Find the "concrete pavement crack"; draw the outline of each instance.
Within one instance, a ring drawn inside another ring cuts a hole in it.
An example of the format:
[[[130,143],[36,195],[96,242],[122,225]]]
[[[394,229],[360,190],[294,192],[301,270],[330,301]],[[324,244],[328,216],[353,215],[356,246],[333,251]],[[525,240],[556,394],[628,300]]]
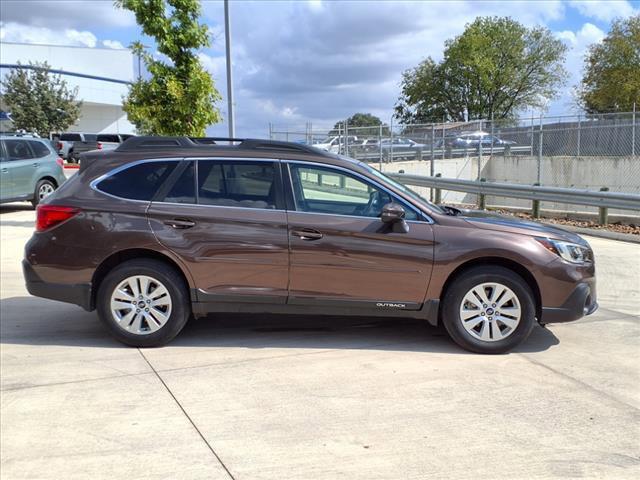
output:
[[[547,370],[584,388],[597,395],[605,398],[617,404],[631,409],[637,412],[640,411],[639,408],[620,399],[604,391],[600,390],[585,382],[565,373],[564,373],[531,358],[525,354],[521,353],[517,353],[517,354],[531,363]]]
[[[139,348],[138,351],[142,357],[149,366],[156,376],[173,399],[186,418],[187,418],[202,440],[226,472],[231,480],[235,480],[235,478],[207,440],[198,427],[177,398],[163,379],[155,368]]]

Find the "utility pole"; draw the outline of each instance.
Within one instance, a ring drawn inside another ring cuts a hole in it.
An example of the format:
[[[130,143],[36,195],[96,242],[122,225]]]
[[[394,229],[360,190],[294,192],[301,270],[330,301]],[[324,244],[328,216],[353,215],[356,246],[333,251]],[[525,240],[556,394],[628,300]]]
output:
[[[231,68],[230,22],[229,15],[229,0],[224,0],[225,28],[226,61],[227,85],[228,113],[228,120],[229,138],[235,138],[235,128],[234,115],[232,75]]]

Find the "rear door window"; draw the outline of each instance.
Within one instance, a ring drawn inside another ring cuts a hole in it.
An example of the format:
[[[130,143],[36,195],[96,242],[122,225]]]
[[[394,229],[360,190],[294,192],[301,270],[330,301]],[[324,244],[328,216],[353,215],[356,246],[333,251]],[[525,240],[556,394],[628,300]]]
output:
[[[233,161],[198,160],[198,204],[236,207],[270,209],[278,208],[276,172],[276,166],[275,162],[249,161]]]
[[[28,142],[36,158],[40,158],[45,157],[51,154],[52,152],[45,144],[39,141],[30,140],[26,142]]]
[[[84,134],[84,141],[87,142],[95,142],[97,138],[97,135],[95,134]]]
[[[10,139],[6,139],[5,144],[9,160],[12,161],[26,160],[35,158],[33,153],[28,144],[26,140]]]
[[[177,165],[178,161],[150,161],[134,165],[109,176],[97,184],[96,188],[105,193],[126,199],[146,201],[150,201],[160,187],[166,180]]]

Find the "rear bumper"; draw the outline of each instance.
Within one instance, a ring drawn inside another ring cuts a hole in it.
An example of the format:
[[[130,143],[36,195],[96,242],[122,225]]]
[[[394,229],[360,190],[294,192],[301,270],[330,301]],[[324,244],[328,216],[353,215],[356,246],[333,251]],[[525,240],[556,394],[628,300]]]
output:
[[[29,293],[34,296],[45,298],[78,305],[88,311],[94,310],[91,300],[91,284],[65,284],[46,282],[42,281],[31,265],[26,259],[22,261],[23,274],[25,279],[26,287]]]
[[[542,312],[540,324],[567,322],[578,320],[584,316],[590,315],[596,311],[598,307],[595,291],[588,283],[579,283],[561,307],[542,307]]]

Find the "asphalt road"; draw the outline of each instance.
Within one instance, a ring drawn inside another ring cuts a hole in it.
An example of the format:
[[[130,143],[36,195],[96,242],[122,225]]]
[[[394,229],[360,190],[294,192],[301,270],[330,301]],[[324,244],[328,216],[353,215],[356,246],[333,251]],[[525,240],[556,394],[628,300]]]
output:
[[[147,478],[224,479],[399,479],[640,478],[640,245],[589,237],[596,254],[601,308],[595,315],[573,323],[535,329],[529,340],[511,355],[483,356],[462,352],[442,332],[415,321],[352,319],[291,316],[242,316],[220,315],[191,323],[169,347],[143,350],[125,347],[110,339],[93,314],[67,304],[30,297],[24,288],[20,267],[23,245],[33,230],[33,211],[6,205],[0,208],[0,475],[2,479]]]

